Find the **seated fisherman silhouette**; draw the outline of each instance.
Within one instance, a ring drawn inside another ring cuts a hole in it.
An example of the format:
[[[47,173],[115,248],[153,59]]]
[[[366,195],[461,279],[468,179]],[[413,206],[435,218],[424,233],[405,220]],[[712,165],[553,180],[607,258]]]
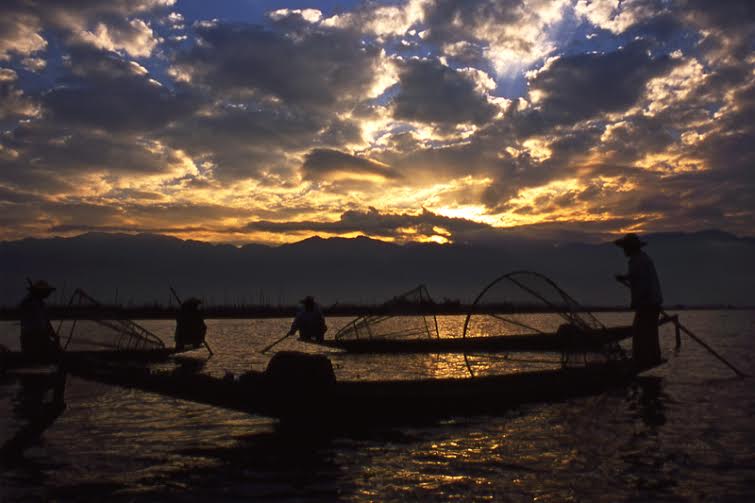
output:
[[[37,355],[47,355],[61,350],[58,335],[51,325],[47,308],[44,301],[56,289],[43,280],[29,282],[27,295],[19,305],[20,323],[21,330],[20,339],[22,352]]]
[[[181,351],[188,347],[195,348],[201,346],[204,342],[206,332],[207,328],[202,315],[198,308],[201,300],[192,297],[182,302],[176,319],[175,342],[177,351]]]
[[[628,273],[623,275],[616,275],[617,280],[628,285],[631,292],[631,308],[635,310],[635,316],[633,324],[633,358],[641,366],[653,366],[661,362],[661,355],[659,343],[658,324],[663,299],[659,279],[653,261],[642,249],[646,244],[635,233],[631,233],[613,243],[623,249],[625,255],[628,259]]]
[[[293,335],[298,329],[301,340],[313,340],[319,342],[323,341],[327,328],[324,317],[319,307],[312,296],[308,296],[301,300],[303,308],[296,316],[287,335]]]

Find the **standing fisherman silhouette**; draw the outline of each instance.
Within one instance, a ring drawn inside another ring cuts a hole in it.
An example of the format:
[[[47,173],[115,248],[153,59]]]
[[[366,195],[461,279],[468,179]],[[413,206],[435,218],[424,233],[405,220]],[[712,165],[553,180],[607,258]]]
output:
[[[663,299],[659,279],[653,261],[642,249],[647,244],[633,232],[613,242],[623,250],[625,255],[628,259],[628,273],[623,275],[616,275],[617,280],[628,285],[631,292],[631,308],[635,310],[635,316],[633,326],[633,357],[639,366],[653,366],[661,363],[658,329],[659,320]]]
[[[205,336],[207,328],[199,308],[200,300],[193,297],[182,301],[176,320],[175,339],[176,349],[181,352],[187,347],[196,348],[202,345],[205,341]]]
[[[25,353],[39,356],[53,354],[60,351],[60,344],[59,337],[51,325],[47,308],[44,301],[56,289],[43,280],[33,282],[29,281],[28,293],[19,306],[21,332],[20,336],[21,350]]]
[[[305,341],[312,340],[319,342],[323,341],[327,328],[324,317],[319,307],[312,296],[308,296],[301,300],[304,309],[297,314],[292,324],[287,336],[293,335],[298,330],[300,334],[300,338]]]

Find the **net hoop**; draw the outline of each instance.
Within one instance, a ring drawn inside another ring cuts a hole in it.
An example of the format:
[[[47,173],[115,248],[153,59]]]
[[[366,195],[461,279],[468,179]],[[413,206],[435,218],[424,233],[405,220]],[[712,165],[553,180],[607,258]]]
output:
[[[552,280],[548,277],[540,273],[526,270],[518,270],[501,275],[496,278],[484,287],[474,300],[464,321],[462,338],[467,338],[472,317],[479,314],[478,309],[486,294],[497,285],[506,282],[545,305],[554,313],[560,316],[567,323],[575,326],[585,332],[599,332],[606,329],[605,325],[590,312],[583,309],[579,303]],[[542,281],[556,293],[562,302],[558,304],[553,303],[538,292],[526,285],[527,277]],[[464,358],[467,369],[471,376],[476,375],[469,357],[473,355],[464,351]],[[524,327],[542,333],[540,330],[499,316],[493,316],[505,322]],[[568,359],[566,354],[562,354],[561,361],[564,366]],[[610,350],[615,351],[616,347]]]

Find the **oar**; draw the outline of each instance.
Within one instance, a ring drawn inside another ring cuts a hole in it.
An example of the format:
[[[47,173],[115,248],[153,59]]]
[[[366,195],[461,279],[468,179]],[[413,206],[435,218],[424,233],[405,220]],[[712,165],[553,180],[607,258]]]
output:
[[[169,288],[174,297],[178,303],[179,305],[183,303],[182,302],[180,298],[172,286],[169,286]],[[214,353],[207,342],[205,337],[205,339],[203,339],[203,343],[206,348],[211,356],[215,355],[214,354]]]
[[[292,334],[293,333],[289,332],[282,337],[278,339],[274,342],[263,349],[259,352],[262,354],[266,353],[269,350],[284,340]]]
[[[742,372],[716,352],[712,347],[705,342],[699,337],[693,333],[680,322],[677,317],[672,317],[661,308],[660,314],[667,318],[671,319],[675,326],[682,331],[693,340],[703,347],[715,357],[730,368],[732,370],[740,377],[747,377],[747,375]],[[630,286],[627,280],[620,278],[616,279],[625,286],[630,288]]]

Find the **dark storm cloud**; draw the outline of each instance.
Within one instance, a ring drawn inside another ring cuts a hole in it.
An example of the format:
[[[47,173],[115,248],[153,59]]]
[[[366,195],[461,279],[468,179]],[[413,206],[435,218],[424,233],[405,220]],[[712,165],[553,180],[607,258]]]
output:
[[[325,149],[315,149],[308,153],[302,166],[302,172],[306,178],[314,179],[318,179],[332,173],[346,173],[376,175],[386,178],[395,178],[399,175],[388,166],[374,161],[370,159],[359,157],[335,150]]]
[[[180,203],[138,204],[130,203],[117,205],[69,203],[48,202],[41,205],[41,209],[56,216],[58,223],[50,228],[50,232],[85,232],[92,231],[115,232],[197,232],[202,231],[223,232],[223,227],[218,224],[220,219],[235,217],[248,217],[250,213],[246,210],[226,207],[220,205]],[[136,218],[141,224],[129,223]],[[213,227],[213,222],[219,225]]]
[[[70,224],[62,224],[49,227],[48,231],[52,233],[59,233],[63,234],[96,232],[115,233],[137,233],[160,234],[178,234],[204,232],[225,232],[210,227],[194,226],[166,227],[157,227],[126,225],[104,225],[100,226],[94,225]]]
[[[382,213],[373,207],[366,211],[348,211],[343,213],[338,221],[334,222],[289,221],[285,222],[260,221],[247,223],[245,230],[272,232],[321,232],[337,234],[345,234],[358,232],[373,236],[392,237],[402,239],[407,237],[401,229],[413,229],[415,234],[422,236],[430,236],[438,234],[436,227],[444,229],[453,235],[493,229],[489,225],[458,218],[452,218],[441,216],[425,210],[419,215]]]
[[[338,147],[347,143],[357,144],[361,143],[362,139],[361,129],[358,120],[350,119],[343,119],[336,117],[329,118],[327,126],[322,129],[318,135],[317,142],[328,147]]]
[[[437,0],[427,4],[425,8],[426,23],[430,31],[428,35],[429,39],[441,43],[475,40],[478,27],[493,24],[500,26],[516,24],[522,17],[523,12],[521,8],[523,2],[519,0],[505,0],[501,1],[493,0]],[[519,39],[518,44],[525,44],[529,42]]]
[[[179,225],[188,221],[195,222],[205,222],[237,217],[250,217],[250,212],[246,209],[229,207],[217,204],[177,202],[175,203],[147,204],[129,204],[121,206],[127,214],[135,216],[144,221],[155,221],[168,224]]]
[[[174,121],[189,116],[201,103],[201,98],[180,87],[178,92],[165,87],[155,81],[140,67],[114,54],[86,47],[78,46],[70,50],[69,75],[64,79],[65,85],[57,87],[44,96],[43,101],[51,115],[50,120],[62,125],[76,125],[116,132],[145,132],[161,128]]]
[[[375,64],[379,55],[379,48],[362,44],[358,34],[344,30],[326,30],[309,26],[296,33],[284,33],[246,24],[208,23],[194,27],[202,43],[176,56],[175,67],[191,75],[194,83],[206,86],[219,95],[230,92],[245,95],[271,96],[281,100],[288,106],[310,108],[331,108],[342,102],[351,103],[361,100],[373,81]]]
[[[611,126],[609,137],[603,143],[602,147],[610,156],[612,161],[623,164],[627,164],[640,159],[648,154],[663,152],[677,141],[672,129],[673,125],[666,121],[643,115],[626,116],[619,124]]]
[[[81,178],[98,173],[104,176],[134,176],[166,173],[182,161],[175,151],[168,149],[156,149],[154,144],[129,136],[124,137],[96,131],[66,129],[46,122],[35,121],[19,126],[10,133],[0,138],[0,146],[17,154],[11,158],[0,157],[0,181],[8,185],[29,190],[53,193],[75,192],[86,187]]]
[[[688,14],[692,21],[707,26],[716,26],[722,28],[733,28],[738,30],[748,25],[752,26],[755,21],[755,5],[753,2],[736,0],[720,0],[715,2],[711,2],[706,0],[677,0],[676,3],[680,8],[680,12]]]
[[[755,188],[755,174],[752,169],[755,164],[755,127],[751,118],[755,116],[755,83],[751,82],[732,92],[730,109],[717,120],[712,130],[698,143],[692,149],[693,154],[704,159],[713,170],[702,175],[709,183],[713,181],[726,182],[738,182],[748,188]]]
[[[382,153],[379,159],[403,173],[414,173],[418,175],[443,178],[462,176],[466,174],[486,174],[502,165],[496,154],[497,149],[492,148],[479,138],[475,138],[469,142],[437,148],[424,147],[417,143],[405,138],[398,145],[412,150],[395,150]]]
[[[538,113],[549,124],[570,124],[608,112],[620,112],[632,106],[643,96],[646,84],[650,79],[665,74],[674,66],[673,60],[667,55],[652,56],[650,44],[640,40],[631,43],[625,47],[614,52],[593,54],[580,54],[562,57],[548,64],[529,81],[530,93],[542,93],[544,97],[537,103]]]
[[[719,2],[707,2],[703,0],[678,0],[679,14],[691,28],[698,30],[701,39],[698,48],[702,54],[708,57],[712,66],[719,66],[723,63],[736,65],[745,64],[751,56],[753,51],[753,39],[755,35],[755,4],[751,2],[743,2],[735,0],[726,0]]]
[[[174,68],[191,76],[191,86],[208,94],[218,101],[207,112],[176,123],[166,130],[163,137],[170,143],[214,164],[213,173],[219,179],[230,180],[256,177],[261,171],[276,171],[290,178],[295,167],[290,161],[289,156],[316,146],[337,148],[345,143],[361,141],[361,132],[356,122],[340,117],[337,113],[360,102],[374,79],[374,66],[379,56],[378,49],[361,44],[358,34],[346,30],[317,28],[307,24],[293,23],[290,27],[294,32],[266,29],[258,26],[226,23],[202,23],[194,27],[202,43],[175,56]]]
[[[206,114],[199,114],[174,124],[161,133],[160,137],[173,146],[184,150],[200,162],[209,161],[213,166],[212,171],[215,178],[224,181],[252,178],[267,170],[284,170],[289,176],[295,167],[286,160],[286,156],[294,152],[305,150],[315,143],[320,132],[328,120],[299,110],[266,106],[262,107],[252,106],[215,106]]]
[[[13,204],[28,203],[32,203],[36,204],[39,200],[38,196],[29,192],[27,192],[16,190],[12,190],[8,188],[0,186],[0,203],[9,203]]]
[[[400,65],[400,90],[393,102],[393,114],[395,118],[444,125],[452,125],[468,122],[479,124],[486,122],[492,118],[496,110],[478,90],[475,82],[470,75],[451,68],[433,60],[410,60]]]

